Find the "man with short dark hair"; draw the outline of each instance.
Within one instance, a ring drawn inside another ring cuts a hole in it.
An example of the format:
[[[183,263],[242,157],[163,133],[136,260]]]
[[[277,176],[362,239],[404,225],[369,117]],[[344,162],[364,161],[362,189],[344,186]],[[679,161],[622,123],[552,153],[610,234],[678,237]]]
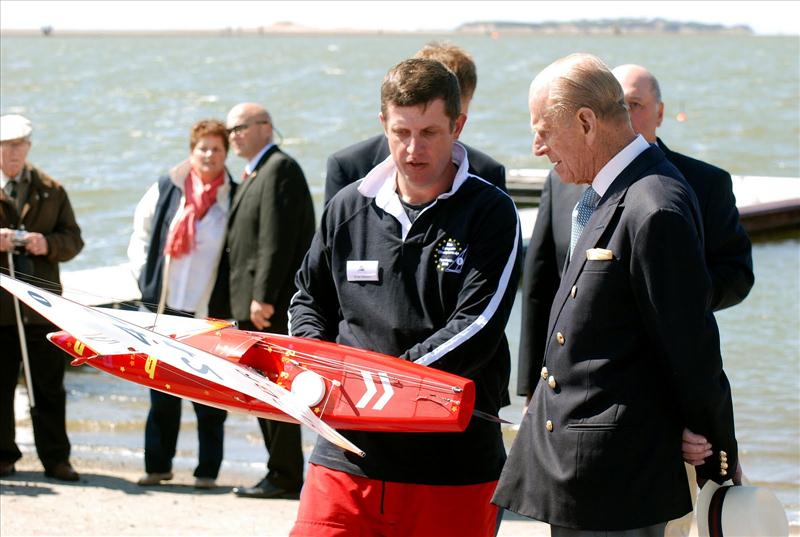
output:
[[[21,115],[10,114],[0,117],[0,254],[0,267],[5,274],[9,272],[8,255],[12,251],[16,277],[61,294],[59,263],[75,258],[84,245],[68,196],[62,185],[26,161],[31,145],[32,126],[29,120]],[[34,406],[31,410],[35,447],[47,476],[66,481],[76,481],[80,478],[69,462],[71,446],[66,431],[66,393],[63,384],[66,356],[46,339],[46,334],[55,330],[52,323],[20,303],[30,366]],[[14,393],[18,380],[22,355],[15,311],[11,295],[6,290],[0,290],[0,345],[4,355],[0,362],[0,478],[15,473],[15,462],[23,456],[15,443]]]
[[[666,160],[663,152],[632,130],[620,85],[602,61],[588,54],[572,54],[549,65],[532,81],[529,96],[534,155],[548,157],[563,182],[588,185],[573,210],[564,271],[554,297],[545,338],[546,346],[538,382],[492,500],[500,506],[550,524],[553,536],[583,537],[601,531],[610,536],[662,536],[667,522],[692,510],[684,469],[681,436],[685,426],[708,439],[711,445],[697,476],[719,482],[740,478],[730,387],[722,367],[717,326],[707,306],[712,286],[705,266],[702,219],[696,198],[678,170]]]
[[[381,120],[392,156],[368,173],[362,182],[346,186],[327,206],[319,229],[296,279],[298,291],[291,303],[291,334],[364,348],[465,376],[476,381],[476,409],[496,416],[506,392],[510,362],[504,330],[513,303],[518,275],[520,234],[514,202],[499,189],[470,174],[467,151],[456,141],[464,123],[457,80],[440,62],[424,59],[409,59],[390,69],[381,87]],[[500,511],[489,503],[505,454],[499,423],[474,417],[463,433],[390,433],[339,431],[366,452],[366,458],[355,457],[319,437],[313,453],[293,535],[381,535],[494,536]]]
[[[361,179],[371,170],[389,157],[390,153],[385,134],[380,134],[337,151],[328,158],[326,168],[325,203],[327,204],[337,192],[349,184]],[[449,43],[431,42],[418,51],[414,57],[435,60],[442,63],[456,75],[461,93],[461,112],[466,116],[477,85],[477,76],[475,64],[471,57],[461,48]],[[469,173],[475,176],[480,177],[505,190],[505,167],[491,157],[472,147],[462,144],[466,148],[470,165]]]
[[[231,148],[247,162],[243,179],[232,202],[228,224],[226,255],[222,262],[229,262],[231,310],[241,329],[287,333],[287,311],[290,299],[295,290],[294,276],[310,244],[315,225],[313,202],[303,171],[295,160],[280,149],[273,141],[273,125],[271,116],[263,106],[255,103],[241,103],[231,109],[226,120]],[[258,419],[269,457],[267,462],[268,474],[256,486],[235,488],[234,493],[241,497],[264,498],[297,498],[303,483],[303,458],[299,424]]]

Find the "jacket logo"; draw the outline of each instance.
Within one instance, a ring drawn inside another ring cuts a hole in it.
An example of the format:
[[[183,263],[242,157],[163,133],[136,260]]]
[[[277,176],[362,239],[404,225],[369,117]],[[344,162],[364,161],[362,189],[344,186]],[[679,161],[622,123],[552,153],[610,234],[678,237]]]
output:
[[[436,268],[440,272],[461,273],[466,257],[468,247],[463,247],[458,240],[451,238],[447,238],[439,242],[434,251],[434,260]]]

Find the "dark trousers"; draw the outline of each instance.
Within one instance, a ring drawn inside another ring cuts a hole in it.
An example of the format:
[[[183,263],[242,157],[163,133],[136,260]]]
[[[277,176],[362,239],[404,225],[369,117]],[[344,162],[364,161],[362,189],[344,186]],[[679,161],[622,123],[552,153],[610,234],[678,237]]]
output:
[[[177,440],[180,426],[182,399],[156,390],[150,390],[151,407],[148,414],[145,431],[145,472],[150,473],[165,473],[172,471],[172,460],[175,456]],[[197,418],[198,440],[199,444],[198,457],[198,464],[194,472],[194,477],[212,478],[217,479],[223,456],[224,422],[227,416],[227,411],[192,402]]]
[[[50,468],[60,462],[68,461],[71,447],[66,432],[66,394],[63,383],[67,355],[45,339],[46,334],[57,329],[51,325],[30,325],[25,328],[35,403],[31,413],[35,444],[38,456],[45,468]],[[22,455],[15,441],[14,395],[19,376],[22,360],[17,325],[0,327],[0,348],[2,352],[0,359],[0,461],[12,463],[20,459]]]
[[[300,424],[296,424],[259,418],[258,421],[268,455],[266,479],[274,485],[286,491],[295,492],[299,491],[303,484],[303,459]],[[258,331],[250,321],[238,321],[239,328],[243,330]]]

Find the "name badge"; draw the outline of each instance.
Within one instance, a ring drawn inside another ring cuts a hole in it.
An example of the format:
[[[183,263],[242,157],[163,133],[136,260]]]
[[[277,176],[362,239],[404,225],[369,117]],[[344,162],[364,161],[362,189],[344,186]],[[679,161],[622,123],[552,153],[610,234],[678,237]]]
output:
[[[347,261],[346,272],[348,281],[379,281],[379,265],[377,260],[359,260],[357,261]]]

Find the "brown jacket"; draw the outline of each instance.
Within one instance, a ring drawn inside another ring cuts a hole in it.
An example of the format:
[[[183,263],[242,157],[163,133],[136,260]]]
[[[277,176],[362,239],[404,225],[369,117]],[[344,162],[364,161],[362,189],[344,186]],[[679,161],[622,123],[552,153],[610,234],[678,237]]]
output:
[[[2,189],[0,189],[0,227],[18,229],[24,226],[25,231],[41,233],[46,238],[48,245],[48,254],[44,256],[26,256],[31,262],[33,280],[27,279],[33,284],[61,294],[61,288],[58,263],[70,260],[80,252],[84,245],[79,228],[66,192],[59,183],[27,162],[23,174],[29,174],[30,182],[22,208],[19,212]],[[0,290],[0,326],[14,325],[16,322],[12,298],[5,290]],[[47,324],[46,320],[23,306],[22,310],[24,322],[28,324]],[[3,274],[8,274],[8,256],[4,251],[0,257],[0,267]]]

